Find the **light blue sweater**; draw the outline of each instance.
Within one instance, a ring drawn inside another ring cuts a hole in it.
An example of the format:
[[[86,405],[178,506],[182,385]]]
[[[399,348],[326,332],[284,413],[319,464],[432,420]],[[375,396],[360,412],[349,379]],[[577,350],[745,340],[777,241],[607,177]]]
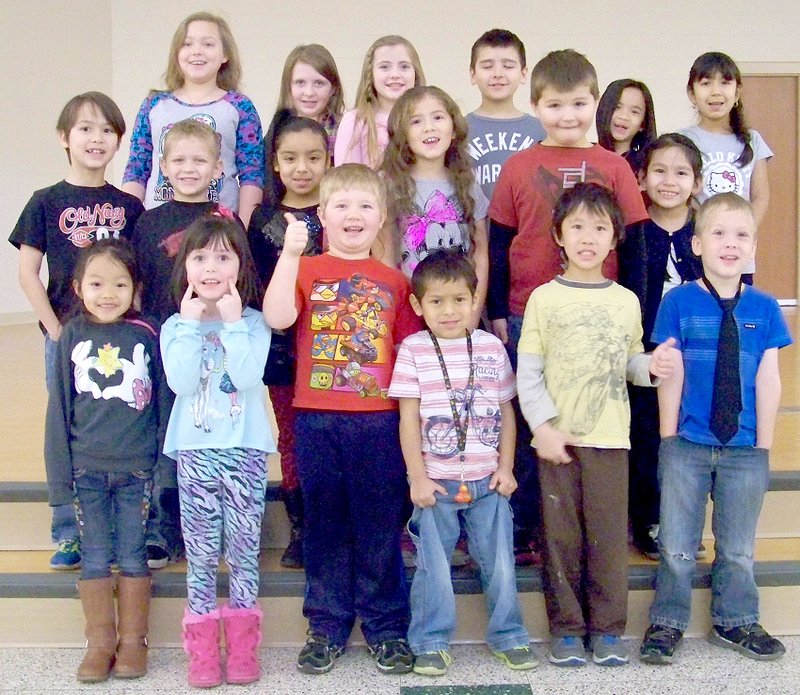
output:
[[[265,394],[262,379],[271,337],[271,333],[260,311],[245,307],[241,321],[231,324],[215,321],[184,320],[179,314],[172,315],[161,328],[161,353],[168,384],[176,395],[165,438],[164,453],[174,459],[180,450],[241,448],[251,448],[271,453],[276,449],[265,407]]]

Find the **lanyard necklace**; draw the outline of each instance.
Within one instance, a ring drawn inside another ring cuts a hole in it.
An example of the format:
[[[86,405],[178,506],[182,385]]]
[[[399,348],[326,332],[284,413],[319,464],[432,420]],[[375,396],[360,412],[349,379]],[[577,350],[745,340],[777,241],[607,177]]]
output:
[[[469,373],[464,402],[464,421],[461,420],[455,395],[441,349],[437,340],[433,333],[428,329],[441,369],[449,400],[454,424],[457,434],[457,439],[461,469],[459,490],[453,500],[458,503],[468,503],[472,501],[472,497],[464,480],[465,450],[470,411],[470,395],[473,391],[475,370],[473,360],[473,354],[471,337],[468,332],[466,338],[469,363]]]

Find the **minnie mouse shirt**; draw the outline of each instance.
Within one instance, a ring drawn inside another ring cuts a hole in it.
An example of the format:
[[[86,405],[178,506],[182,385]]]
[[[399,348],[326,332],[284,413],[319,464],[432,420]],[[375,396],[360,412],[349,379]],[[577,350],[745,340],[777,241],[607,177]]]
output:
[[[401,220],[401,270],[409,278],[419,262],[435,249],[458,247],[465,253],[469,253],[471,247],[470,226],[464,218],[464,211],[456,196],[454,186],[448,181],[436,181],[415,179],[416,193],[412,211]],[[474,203],[474,222],[487,218],[489,202],[477,183],[472,183],[471,192]]]

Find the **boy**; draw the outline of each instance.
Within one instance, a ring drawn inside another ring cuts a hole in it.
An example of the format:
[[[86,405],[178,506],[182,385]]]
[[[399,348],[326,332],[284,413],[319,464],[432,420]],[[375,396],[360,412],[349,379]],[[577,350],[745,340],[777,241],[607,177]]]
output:
[[[486,640],[495,655],[512,669],[522,670],[536,667],[518,605],[514,569],[511,510],[507,499],[517,486],[512,472],[515,430],[511,400],[515,393],[514,377],[504,348],[498,339],[482,330],[469,331],[470,316],[475,307],[477,276],[470,262],[461,252],[445,250],[432,253],[419,264],[413,273],[411,303],[416,315],[423,317],[428,328],[405,339],[400,348],[388,396],[399,399],[401,423],[400,436],[415,510],[408,526],[417,547],[417,568],[411,588],[412,616],[408,636],[415,659],[414,671],[423,675],[442,676],[451,662],[448,648],[456,622],[455,600],[450,575],[450,559],[460,532],[459,518],[463,513],[472,555],[478,561],[490,615]]]
[[[38,319],[45,338],[45,380],[49,391],[55,377],[57,342],[76,298],[72,288],[73,273],[79,250],[104,238],[128,238],[143,207],[136,198],[117,189],[105,181],[105,169],[116,153],[125,130],[124,118],[116,104],[107,95],[97,92],[87,92],[71,99],[62,110],[56,125],[61,146],[65,148],[69,164],[69,173],[63,181],[35,192],[23,211],[8,240],[19,249],[19,282]],[[58,549],[50,560],[50,568],[56,570],[72,570],[80,567],[79,533],[72,503],[52,507],[51,537]],[[42,262],[46,256],[48,266],[48,284],[46,289],[40,277]]]
[[[172,186],[174,197],[163,205],[144,212],[137,221],[132,238],[139,266],[145,279],[141,299],[142,312],[153,319],[159,327],[176,311],[170,288],[174,259],[183,237],[184,230],[197,218],[217,210],[218,204],[208,201],[208,185],[222,174],[219,137],[210,126],[200,120],[188,119],[176,123],[165,135],[160,163],[162,172]],[[175,561],[183,555],[175,461],[162,455],[150,508],[147,532],[147,548],[148,564],[151,569],[164,568],[171,557]]]
[[[264,299],[264,315],[270,327],[284,329],[297,322],[297,363],[295,388],[297,467],[305,509],[303,554],[307,577],[303,612],[309,622],[309,639],[298,656],[297,669],[310,674],[326,673],[344,650],[356,617],[361,617],[362,631],[382,673],[408,673],[414,661],[406,640],[409,608],[399,540],[407,492],[396,401],[387,400],[396,344],[420,327],[408,301],[410,287],[402,273],[370,257],[370,249],[386,217],[385,189],[380,178],[365,165],[347,164],[328,171],[320,184],[319,218],[327,235],[328,251],[316,257],[301,256],[308,239],[308,226],[288,213],[284,245]]]
[[[584,641],[587,637],[594,663],[605,666],[623,665],[629,660],[622,640],[627,618],[627,504],[630,413],[627,400],[626,377],[640,386],[652,385],[650,376],[667,377],[674,358],[667,344],[657,346],[651,358],[643,354],[641,318],[637,296],[604,276],[603,263],[624,233],[623,216],[610,191],[597,183],[580,183],[563,193],[553,213],[554,238],[566,257],[565,273],[533,291],[527,303],[519,345],[518,386],[521,409],[533,433],[539,461],[544,539],[544,591],[551,636],[549,662],[561,666],[580,666],[586,663]]]
[[[552,211],[562,191],[584,180],[599,183],[613,191],[627,225],[648,218],[637,182],[628,164],[619,156],[589,142],[586,134],[593,124],[599,92],[595,69],[585,56],[569,49],[549,53],[535,65],[531,77],[531,103],[545,130],[546,137],[542,142],[511,156],[503,167],[490,204],[490,272],[487,299],[487,310],[494,332],[507,346],[512,365],[516,369],[516,350],[526,303],[532,289],[552,280],[561,270],[561,256],[551,234]],[[531,435],[523,417],[517,416],[518,439],[515,470],[520,487],[512,502],[517,527],[515,546],[523,547],[527,535],[535,535],[538,522],[539,498],[535,456],[528,444]],[[612,252],[606,266],[607,278],[616,279],[616,256]]]
[[[639,652],[642,662],[669,665],[689,623],[695,554],[704,524],[706,499],[712,497],[715,556],[712,567],[711,630],[708,641],[757,660],[775,660],[785,654],[785,647],[758,624],[758,592],[753,573],[753,554],[756,525],[769,480],[769,455],[781,392],[777,350],[792,342],[775,299],[741,282],[741,275],[756,253],[756,227],[750,203],[733,193],[724,193],[706,200],[697,213],[692,248],[702,259],[704,277],[668,292],[659,309],[653,334],[655,340],[674,338],[682,359],[682,368],[659,388],[660,429],[659,476],[661,495],[659,539],[660,559],[649,625]]]
[[[545,138],[546,134],[538,119],[517,109],[514,103],[514,95],[527,78],[527,72],[525,48],[521,40],[512,32],[501,29],[492,29],[479,37],[472,47],[470,61],[470,76],[472,84],[477,86],[481,96],[481,104],[476,110],[466,116],[469,130],[468,141],[470,155],[476,162],[475,170],[476,178],[486,197],[490,199],[502,166],[512,153],[525,149]]]

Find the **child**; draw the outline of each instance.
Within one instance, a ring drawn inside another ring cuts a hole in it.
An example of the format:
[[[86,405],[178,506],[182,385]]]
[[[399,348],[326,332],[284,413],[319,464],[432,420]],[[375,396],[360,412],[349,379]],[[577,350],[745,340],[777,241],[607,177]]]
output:
[[[251,217],[248,238],[261,284],[266,287],[270,281],[282,249],[287,226],[285,215],[289,213],[307,223],[309,239],[303,255],[319,255],[322,251],[322,230],[317,213],[319,202],[319,185],[329,163],[326,132],[322,124],[309,118],[296,116],[287,108],[276,113],[269,130],[274,140],[267,143],[268,169],[268,197]],[[295,420],[294,413],[295,331],[274,329],[264,378],[278,425],[278,445],[282,475],[281,492],[291,527],[289,543],[280,560],[282,567],[303,568],[302,544],[303,504],[296,464],[294,434]]]
[[[137,678],[146,674],[148,618],[151,580],[146,560],[144,534],[159,441],[163,441],[159,404],[163,391],[156,329],[138,317],[131,306],[140,281],[132,247],[125,240],[105,239],[85,248],[77,261],[73,283],[74,293],[82,300],[84,312],[67,323],[58,342],[57,363],[48,406],[44,440],[50,504],[67,505],[74,502],[81,535],[82,567],[78,587],[86,622],[87,651],[77,672],[79,682],[105,681],[112,669],[117,678]],[[114,603],[114,581],[110,569],[112,562],[119,566],[117,612]]]
[[[142,209],[141,202],[104,181],[106,168],[118,150],[126,125],[118,106],[107,96],[98,92],[88,92],[72,98],[62,110],[56,126],[61,146],[65,148],[69,164],[69,173],[63,181],[35,193],[27,204],[9,238],[10,242],[19,249],[19,278],[21,287],[36,314],[45,337],[45,380],[49,392],[56,377],[56,346],[74,299],[72,283],[78,251],[103,238],[128,238]],[[79,535],[72,504],[53,505],[51,535],[58,548],[50,561],[50,568],[56,570],[72,570],[80,567]],[[48,269],[48,282],[46,290],[40,276],[42,261],[46,256]]]
[[[687,85],[688,98],[699,114],[699,123],[679,131],[694,141],[703,155],[703,185],[697,197],[700,203],[721,192],[734,192],[751,202],[757,228],[761,223],[767,211],[769,199],[769,186],[766,161],[774,155],[758,132],[747,127],[741,98],[742,81],[739,69],[730,57],[722,53],[711,52],[700,55],[692,65]],[[755,260],[745,268],[745,282],[751,284],[755,266]]]
[[[775,299],[741,282],[741,274],[755,254],[757,229],[752,205],[734,193],[724,193],[707,200],[698,210],[692,247],[703,263],[703,278],[674,289],[666,295],[659,310],[654,331],[654,339],[674,338],[682,359],[682,368],[659,388],[662,442],[658,457],[661,504],[659,543],[661,554],[649,626],[640,649],[641,661],[669,665],[689,623],[695,550],[702,534],[708,495],[713,501],[713,528],[715,539],[715,558],[712,566],[711,616],[713,625],[708,641],[757,660],[779,659],[786,649],[758,624],[758,591],[753,573],[753,552],[756,524],[769,482],[769,459],[781,390],[777,350],[792,342]]]
[[[384,237],[379,249],[384,251],[383,259],[392,264],[397,263],[409,278],[417,264],[431,251],[438,248],[460,248],[474,263],[478,279],[476,299],[470,326],[476,328],[483,310],[488,278],[488,242],[486,224],[488,201],[475,181],[466,150],[467,125],[458,107],[445,92],[438,87],[413,87],[400,98],[392,111],[388,123],[390,139],[381,168],[391,191],[389,237]]]
[[[593,122],[598,95],[596,71],[585,56],[569,49],[551,52],[535,65],[531,77],[531,103],[546,132],[545,140],[511,156],[504,165],[494,191],[489,211],[490,223],[489,243],[490,271],[486,309],[494,332],[507,346],[512,367],[516,369],[516,349],[527,299],[534,288],[550,281],[562,270],[562,259],[551,232],[552,211],[561,192],[582,181],[599,182],[613,191],[627,225],[642,220],[647,216],[635,177],[621,157],[589,142],[586,135]],[[520,488],[512,500],[517,527],[515,545],[521,550],[534,545],[538,523],[539,498],[534,450],[526,444],[532,438],[524,418],[517,415],[518,447],[515,472]],[[616,277],[616,258],[612,251],[605,270],[610,280]]]
[[[621,79],[610,83],[600,99],[596,115],[596,126],[599,145],[624,157],[636,175],[640,172],[645,148],[657,135],[653,101],[650,91],[644,83],[630,79]]]
[[[222,172],[215,177],[207,192],[207,200],[220,203],[239,214],[246,226],[253,209],[261,200],[264,175],[261,123],[254,106],[247,97],[237,92],[241,76],[241,67],[237,48],[227,22],[220,17],[206,12],[197,12],[183,20],[173,36],[165,77],[167,91],[153,91],[141,104],[132,135],[130,155],[123,177],[123,189],[139,198],[150,209],[172,198],[175,191],[160,167],[164,136],[175,123],[191,117],[207,123],[218,133],[221,142]]]
[[[181,518],[187,557],[187,606],[183,622],[183,643],[189,657],[188,683],[194,687],[212,687],[223,682],[219,652],[220,618],[224,623],[226,650],[225,677],[228,683],[250,683],[259,679],[258,646],[261,641],[262,612],[258,605],[260,532],[266,492],[266,455],[275,450],[265,406],[262,378],[271,336],[260,312],[252,308],[261,296],[245,234],[237,222],[216,212],[189,225],[174,264],[173,297],[181,309],[162,326],[161,349],[168,382],[176,397],[167,429],[164,453],[177,460]],[[216,575],[222,546],[230,574],[229,603],[217,610]]]
[[[398,430],[397,403],[386,398],[394,359],[394,345],[419,328],[408,301],[409,285],[402,273],[368,256],[386,216],[385,191],[381,179],[365,165],[348,164],[328,171],[321,181],[319,215],[330,245],[327,252],[315,257],[301,256],[308,245],[308,224],[289,215],[282,251],[264,299],[264,314],[271,327],[285,329],[297,322],[297,364],[295,388],[297,468],[305,506],[303,550],[306,575],[304,614],[309,620],[309,639],[298,656],[297,669],[314,675],[329,671],[344,650],[357,615],[361,618],[363,634],[381,672],[404,673],[411,671],[413,658],[405,638],[408,622],[408,602],[400,546],[400,531],[407,490]],[[285,301],[292,287],[296,301]]]
[[[692,202],[701,185],[701,154],[692,141],[680,134],[664,134],[644,149],[640,182],[650,201],[648,208],[649,219],[627,227],[625,238],[619,246],[619,282],[638,296],[642,313],[645,350],[653,350],[656,344],[650,338],[662,296],[672,288],[700,277],[703,268],[691,248],[694,225]],[[658,538],[659,499],[657,472],[659,438],[657,395],[653,389],[629,385],[632,423],[631,432],[629,501],[634,544],[649,558],[658,560]]]
[[[361,76],[357,91],[355,109],[345,113],[339,125],[334,153],[334,162],[338,165],[350,162],[366,164],[375,169],[380,165],[389,138],[387,128],[389,114],[398,98],[411,87],[425,84],[425,79],[417,52],[409,41],[399,36],[391,35],[379,38],[369,48],[364,59]]]
[[[466,115],[469,133],[468,138],[468,151],[475,163],[475,176],[486,197],[490,199],[502,166],[512,153],[525,149],[544,139],[546,135],[538,119],[517,109],[514,103],[514,95],[527,78],[526,52],[523,42],[512,32],[502,29],[493,29],[482,34],[472,46],[470,60],[470,75],[472,84],[477,86],[481,96],[481,105],[474,111]]]
[[[423,317],[428,327],[402,341],[388,396],[400,399],[401,441],[415,510],[408,526],[417,547],[417,566],[411,590],[412,617],[409,629],[409,643],[415,655],[414,671],[423,675],[442,676],[451,662],[448,648],[457,619],[450,573],[450,559],[460,532],[459,516],[465,520],[472,556],[478,560],[490,617],[486,640],[496,657],[512,669],[522,670],[536,667],[517,599],[514,566],[511,510],[507,499],[517,487],[512,471],[515,434],[514,413],[510,402],[515,392],[514,376],[504,348],[498,339],[484,331],[471,329],[476,300],[477,277],[470,261],[459,250],[437,250],[422,260],[413,273],[411,302],[416,314]]]
[[[148,281],[144,285],[141,296],[142,311],[160,327],[178,309],[171,298],[171,279],[175,257],[186,229],[193,221],[216,210],[220,205],[208,200],[207,191],[211,181],[218,177],[222,169],[219,139],[211,127],[199,120],[187,119],[175,124],[165,135],[160,166],[164,176],[169,179],[174,193],[173,198],[162,205],[144,212],[137,221],[132,238],[139,265]],[[177,560],[184,554],[180,527],[178,495],[174,462],[166,456],[157,470],[160,474],[155,482],[146,539],[148,563],[151,569],[162,569],[170,559]]]
[[[519,346],[518,383],[521,409],[530,426],[539,461],[544,539],[544,591],[551,636],[549,662],[561,666],[580,666],[586,663],[584,639],[588,641],[595,663],[605,666],[623,665],[629,660],[622,640],[627,618],[627,455],[630,418],[625,389],[625,376],[641,386],[652,385],[650,375],[666,377],[672,364],[668,345],[658,347],[650,360],[643,353],[640,311],[635,295],[603,276],[603,262],[624,233],[623,216],[610,190],[596,183],[580,183],[563,193],[553,213],[554,238],[567,259],[564,274],[533,291],[527,303]]]
[[[277,109],[294,109],[298,116],[308,117],[321,123],[326,130],[328,154],[333,155],[337,128],[344,111],[344,92],[336,64],[328,49],[318,44],[299,45],[287,56],[282,75]],[[270,160],[267,155],[267,167]]]

